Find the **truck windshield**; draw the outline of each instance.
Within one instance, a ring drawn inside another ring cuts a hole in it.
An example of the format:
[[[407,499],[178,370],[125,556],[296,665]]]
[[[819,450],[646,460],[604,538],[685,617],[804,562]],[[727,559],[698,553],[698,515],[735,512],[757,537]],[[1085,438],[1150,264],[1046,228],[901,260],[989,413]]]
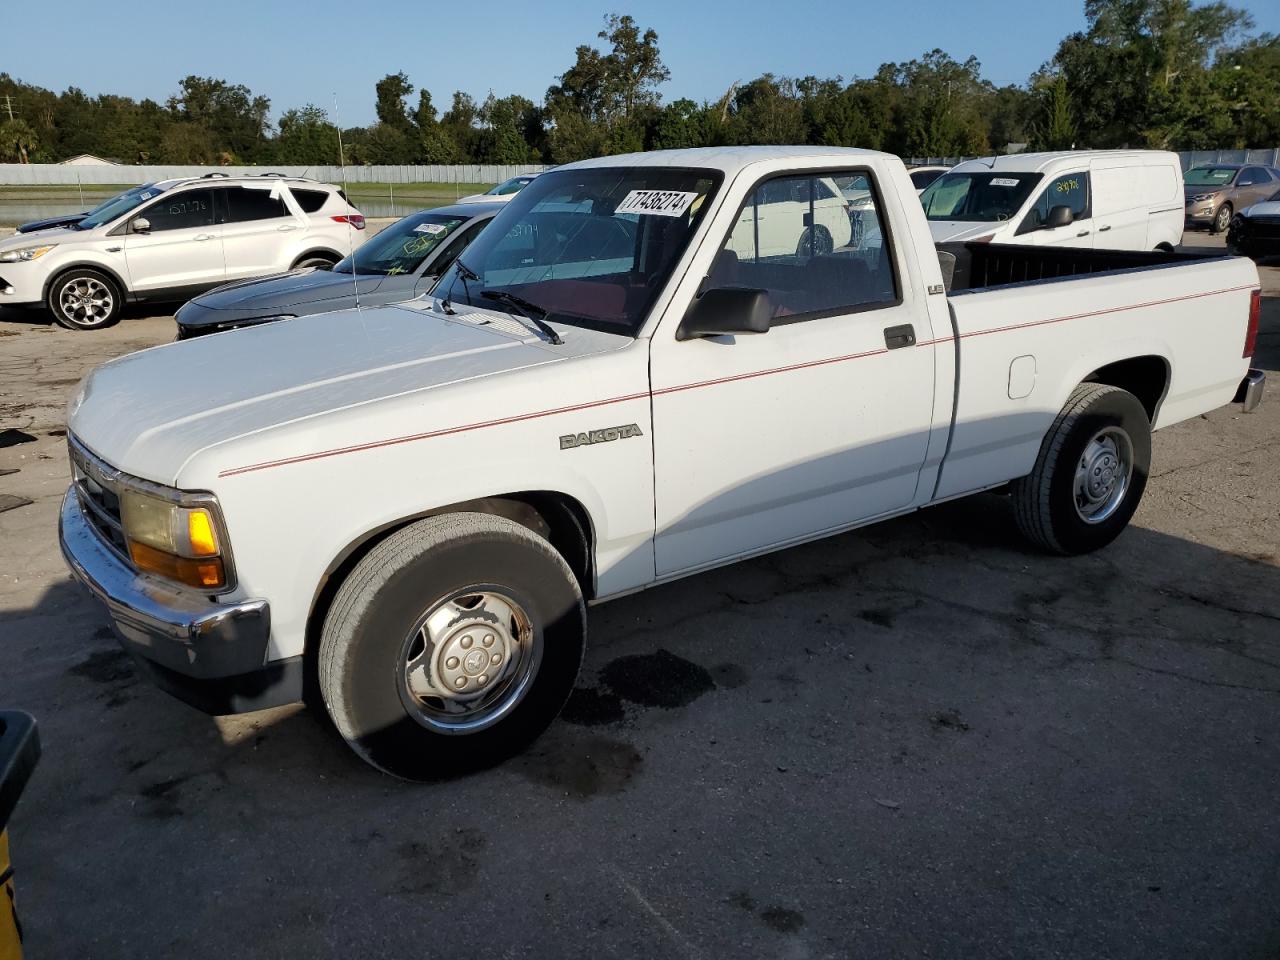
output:
[[[1238,171],[1236,167],[1203,167],[1187,170],[1184,176],[1184,183],[1189,186],[1224,186],[1230,183]]]
[[[933,221],[962,221],[991,222],[1008,220],[1015,215],[1043,176],[1038,173],[989,172],[948,173],[933,182],[920,197],[927,219]]]
[[[494,299],[481,291],[513,293],[545,313],[548,320],[635,336],[706,211],[723,175],[716,171],[667,167],[597,167],[559,170],[541,175],[513,198],[466,251],[462,271],[456,263],[442,277],[435,295],[494,310]]]
[[[78,229],[89,230],[110,222],[131,211],[140,205],[163,192],[167,187],[154,184],[145,184],[126,191],[106,201],[93,209],[88,216],[76,225]]]
[[[333,272],[388,276],[414,272],[434,250],[467,221],[467,217],[428,213],[409,216],[387,227],[361,246],[353,254],[334,264]]]

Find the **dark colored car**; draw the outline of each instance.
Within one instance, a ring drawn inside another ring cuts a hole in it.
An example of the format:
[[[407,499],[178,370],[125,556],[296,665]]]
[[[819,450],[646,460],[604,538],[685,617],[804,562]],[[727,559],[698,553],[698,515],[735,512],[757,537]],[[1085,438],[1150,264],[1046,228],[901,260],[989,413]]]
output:
[[[1269,257],[1280,256],[1280,189],[1266,200],[1243,209],[1232,218],[1227,235],[1228,250],[1258,260]]]
[[[1280,187],[1280,170],[1262,165],[1234,164],[1210,164],[1191,168],[1184,173],[1185,211],[1185,224],[1187,228],[1208,227],[1211,233],[1221,233],[1227,229],[1234,213],[1264,200]]]
[[[410,215],[388,226],[328,270],[308,269],[221,285],[185,303],[176,313],[179,340],[251,325],[355,307],[379,305],[415,298],[429,291],[438,277],[506,204],[496,203],[470,203],[433,209]]]

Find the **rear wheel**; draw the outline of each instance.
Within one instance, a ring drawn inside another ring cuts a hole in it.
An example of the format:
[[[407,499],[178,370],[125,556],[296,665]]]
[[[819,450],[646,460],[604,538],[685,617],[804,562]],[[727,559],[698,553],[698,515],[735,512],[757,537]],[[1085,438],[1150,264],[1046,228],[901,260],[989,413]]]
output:
[[[55,321],[65,328],[79,331],[101,329],[111,326],[118,321],[123,304],[123,296],[115,281],[105,273],[87,268],[75,268],[57,277],[48,289],[46,304]]]
[[[563,558],[545,539],[507,518],[483,514],[456,514],[424,519],[387,538],[358,563],[337,592],[322,630],[318,668],[320,691],[327,710],[340,733],[364,760],[384,771],[409,780],[430,780],[488,766],[522,749],[551,723],[571,692],[581,662],[585,640],[585,610],[576,578]]]
[[[1084,554],[1110,543],[1125,528],[1141,500],[1149,471],[1151,450],[1150,425],[1145,408],[1131,393],[1109,385],[1085,383],[1076,388],[1046,435],[1032,473],[1010,485],[1018,526],[1028,540],[1048,551],[1061,554]]]
[[[820,257],[830,255],[834,249],[833,239],[830,233],[824,226],[808,227],[803,231],[797,246],[796,255],[798,259],[805,259],[811,257]]]

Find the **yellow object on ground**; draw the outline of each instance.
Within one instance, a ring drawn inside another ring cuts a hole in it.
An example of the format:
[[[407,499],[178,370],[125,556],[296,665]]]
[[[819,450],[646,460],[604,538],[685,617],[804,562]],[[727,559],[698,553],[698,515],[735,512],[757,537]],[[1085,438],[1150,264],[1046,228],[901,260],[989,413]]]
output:
[[[14,882],[10,863],[7,832],[0,832],[0,960],[22,960],[21,934],[16,912]]]

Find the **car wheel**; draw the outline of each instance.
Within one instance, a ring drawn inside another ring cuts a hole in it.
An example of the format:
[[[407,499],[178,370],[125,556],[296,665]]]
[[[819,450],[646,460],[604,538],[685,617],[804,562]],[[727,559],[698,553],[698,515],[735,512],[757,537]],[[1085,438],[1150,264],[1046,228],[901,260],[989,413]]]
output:
[[[310,254],[302,257],[294,263],[292,269],[312,268],[319,269],[328,269],[338,262],[338,259],[330,255],[320,254]]]
[[[1224,203],[1217,212],[1212,223],[1211,229],[1211,233],[1216,234],[1224,232],[1228,227],[1230,223],[1232,215],[1232,206],[1228,203]]]
[[[797,245],[796,255],[797,259],[803,259],[830,255],[834,249],[833,239],[830,233],[824,226],[806,228],[803,232]]]
[[[321,698],[338,731],[361,758],[385,772],[412,781],[432,780],[488,766],[524,748],[552,722],[571,692],[581,664],[585,641],[585,608],[577,580],[563,557],[546,540],[511,519],[487,514],[463,513],[423,519],[385,539],[358,563],[336,593],[322,629],[317,667]]]
[[[123,304],[123,296],[115,281],[105,273],[87,268],[76,268],[60,275],[50,285],[46,299],[47,307],[57,323],[66,328],[81,331],[107,328],[118,322]]]
[[[1109,385],[1085,383],[1076,388],[1044,438],[1032,473],[1010,484],[1018,527],[1030,542],[1050,552],[1067,555],[1090,552],[1109,544],[1127,526],[1143,495],[1149,471],[1151,451],[1151,427],[1145,408],[1131,393]]]

